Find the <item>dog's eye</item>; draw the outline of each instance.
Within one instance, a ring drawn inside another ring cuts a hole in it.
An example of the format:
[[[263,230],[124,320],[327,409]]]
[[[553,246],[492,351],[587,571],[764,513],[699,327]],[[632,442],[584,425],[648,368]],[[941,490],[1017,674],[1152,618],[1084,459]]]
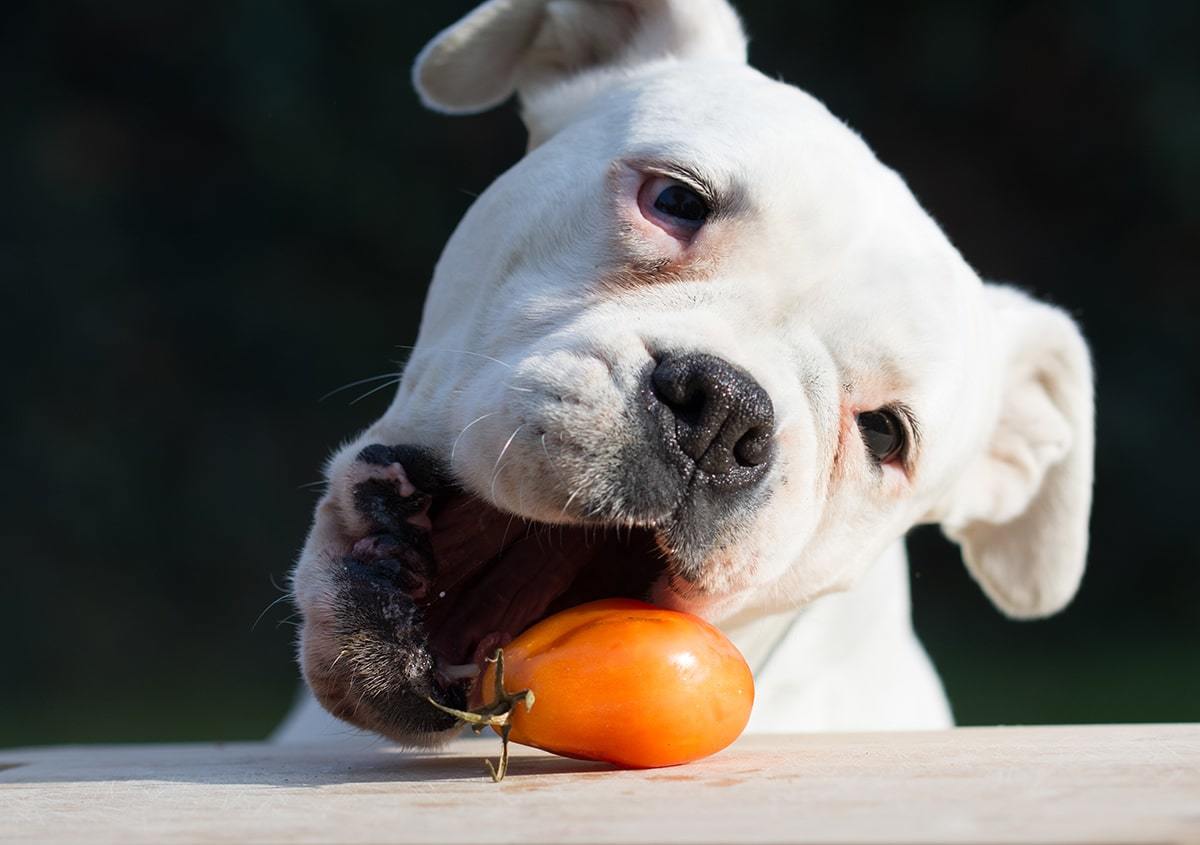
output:
[[[664,176],[653,176],[644,183],[639,192],[638,203],[645,218],[681,242],[689,242],[710,216],[712,212],[707,201],[697,190],[677,180]]]
[[[905,431],[901,423],[894,413],[885,409],[861,413],[857,417],[857,423],[865,445],[875,461],[881,464],[887,463],[900,455],[903,451],[905,443]]]
[[[672,183],[661,189],[653,203],[655,209],[680,221],[691,224],[698,228],[709,215],[709,208],[701,196],[694,190],[680,183]]]

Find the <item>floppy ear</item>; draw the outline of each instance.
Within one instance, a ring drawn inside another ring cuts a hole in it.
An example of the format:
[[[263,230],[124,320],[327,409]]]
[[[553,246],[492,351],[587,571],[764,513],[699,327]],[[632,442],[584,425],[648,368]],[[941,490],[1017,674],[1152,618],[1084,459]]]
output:
[[[1088,349],[1077,326],[1062,310],[1037,302],[1012,288],[988,285],[985,289],[1000,343],[1002,386],[998,416],[986,448],[978,455],[938,510],[944,533],[959,543],[971,574],[998,607],[1012,617],[1033,617],[1051,614],[1066,605],[1077,591],[1086,557],[1093,471],[1093,378]]]
[[[489,0],[434,38],[418,56],[413,72],[414,84],[425,106],[448,113],[474,113],[496,106],[517,91],[525,103],[539,91],[596,67],[628,68],[661,58],[709,58],[745,63],[746,41],[737,15],[725,0]]]

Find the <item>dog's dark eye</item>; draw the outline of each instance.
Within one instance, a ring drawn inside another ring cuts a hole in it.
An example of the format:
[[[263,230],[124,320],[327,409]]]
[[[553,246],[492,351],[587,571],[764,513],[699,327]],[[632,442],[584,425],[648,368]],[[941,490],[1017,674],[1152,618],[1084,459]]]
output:
[[[677,220],[682,224],[697,228],[706,220],[710,213],[710,209],[702,197],[695,191],[681,183],[670,183],[658,193],[653,205],[656,210]]]
[[[857,423],[864,442],[872,457],[881,465],[901,455],[905,444],[905,431],[901,423],[894,413],[885,409],[861,413],[857,417]]]
[[[638,189],[637,204],[644,218],[686,247],[700,232],[713,213],[710,198],[700,187],[666,175],[650,174]]]

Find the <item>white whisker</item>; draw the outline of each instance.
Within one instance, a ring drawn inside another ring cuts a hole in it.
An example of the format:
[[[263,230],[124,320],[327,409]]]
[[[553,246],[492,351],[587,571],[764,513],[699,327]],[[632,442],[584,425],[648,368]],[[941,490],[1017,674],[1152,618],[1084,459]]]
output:
[[[402,374],[399,372],[391,372],[357,380],[341,386],[325,394],[318,399],[318,402],[323,402],[327,399],[343,391],[365,384],[385,379],[393,379],[397,378]]]
[[[453,443],[449,458],[449,462],[452,468],[457,446],[459,442],[468,429],[469,429],[477,423],[489,417],[494,416],[500,412],[497,411],[484,414],[467,424],[458,435]]]
[[[527,425],[522,423],[514,431],[507,440],[499,454],[494,467],[494,472],[490,487],[491,500],[495,503],[495,486],[501,470],[501,461],[519,432]]]
[[[355,404],[379,391],[399,384],[401,379],[398,375],[394,380],[387,382],[375,387],[351,401],[349,404],[351,405]]]
[[[547,459],[549,466],[554,472],[565,490],[567,485],[559,467],[550,454],[548,448],[546,441],[546,435],[544,432],[540,438],[542,449]]]
[[[513,521],[517,517],[516,513],[511,514],[503,535],[498,553],[499,554],[503,552],[505,548],[507,540],[507,537]]]
[[[567,499],[560,513],[561,518],[567,516],[567,510],[575,498],[583,489],[585,485],[581,484]]]
[[[409,358],[409,362],[417,354],[422,354],[439,352],[443,353],[460,354],[477,357],[499,364],[512,370],[513,365],[489,355],[468,350],[455,349],[449,348],[418,348],[414,346],[407,346],[401,345],[396,348],[406,349],[413,353]]]
[[[290,593],[285,593],[274,600],[261,612],[252,624],[250,630],[253,631],[259,622],[266,614],[269,611],[278,604],[291,598]]]

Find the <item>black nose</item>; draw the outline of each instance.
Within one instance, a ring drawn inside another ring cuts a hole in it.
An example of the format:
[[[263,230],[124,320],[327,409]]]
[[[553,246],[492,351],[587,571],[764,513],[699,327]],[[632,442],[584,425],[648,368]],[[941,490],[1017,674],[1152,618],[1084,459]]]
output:
[[[664,436],[677,442],[679,448],[701,470],[711,476],[740,476],[748,482],[760,474],[739,472],[739,468],[764,468],[770,458],[774,418],[772,401],[765,390],[746,372],[724,360],[707,354],[690,353],[662,357],[650,377],[654,394],[669,413],[659,414]]]

